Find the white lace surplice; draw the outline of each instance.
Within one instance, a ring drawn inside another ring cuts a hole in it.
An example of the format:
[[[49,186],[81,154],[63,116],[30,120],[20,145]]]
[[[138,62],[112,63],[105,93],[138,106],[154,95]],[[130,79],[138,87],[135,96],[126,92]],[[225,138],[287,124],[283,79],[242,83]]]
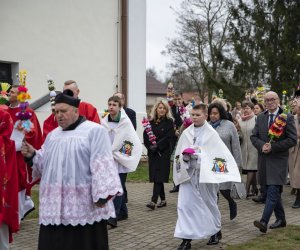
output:
[[[40,201],[39,222],[44,225],[79,225],[92,224],[111,217],[115,217],[115,212],[112,200],[108,201],[104,208],[97,207],[94,203],[101,198],[106,198],[123,192],[120,182],[117,169],[114,162],[112,155],[111,145],[107,131],[100,125],[89,121],[85,121],[74,130],[64,131],[59,127],[49,134],[41,150],[39,150],[34,158],[33,175],[34,179],[41,177],[39,201]]]

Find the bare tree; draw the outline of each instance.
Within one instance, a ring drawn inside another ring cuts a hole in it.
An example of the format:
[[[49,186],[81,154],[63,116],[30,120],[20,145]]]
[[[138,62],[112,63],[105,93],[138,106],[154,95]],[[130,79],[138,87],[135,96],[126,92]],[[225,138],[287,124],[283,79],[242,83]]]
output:
[[[227,0],[184,0],[181,5],[181,11],[175,11],[178,17],[177,20],[180,28],[178,34],[178,38],[171,39],[164,52],[172,56],[173,62],[170,66],[175,69],[185,68],[188,74],[193,81],[202,99],[207,95],[211,97],[212,91],[220,88],[224,88],[224,83],[227,85],[231,78],[231,68],[232,56],[231,51],[232,47],[229,34],[229,24],[231,17],[229,10],[229,4]]]
[[[180,92],[189,91],[195,91],[195,85],[189,74],[185,68],[180,68],[173,71],[171,75],[171,76],[166,79],[166,83],[172,82],[175,90]]]
[[[146,71],[146,76],[152,77],[156,79],[158,79],[158,75],[156,69],[154,68],[148,68]]]

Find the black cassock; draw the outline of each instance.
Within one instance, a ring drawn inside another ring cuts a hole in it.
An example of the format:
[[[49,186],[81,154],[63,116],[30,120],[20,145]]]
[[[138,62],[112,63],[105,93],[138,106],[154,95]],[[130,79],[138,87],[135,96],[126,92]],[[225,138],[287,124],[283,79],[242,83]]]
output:
[[[41,225],[39,235],[38,250],[108,250],[108,238],[107,225],[105,220],[91,224],[87,224],[83,226],[79,225],[75,226],[67,225],[68,226],[60,225]]]

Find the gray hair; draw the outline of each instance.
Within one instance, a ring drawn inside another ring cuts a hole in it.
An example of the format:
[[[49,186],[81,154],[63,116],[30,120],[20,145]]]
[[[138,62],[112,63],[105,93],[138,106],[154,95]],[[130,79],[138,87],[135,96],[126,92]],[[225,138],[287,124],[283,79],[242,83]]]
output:
[[[78,83],[76,81],[72,80],[68,80],[64,82],[64,86],[67,86],[72,85],[76,87],[77,89],[78,87]]]

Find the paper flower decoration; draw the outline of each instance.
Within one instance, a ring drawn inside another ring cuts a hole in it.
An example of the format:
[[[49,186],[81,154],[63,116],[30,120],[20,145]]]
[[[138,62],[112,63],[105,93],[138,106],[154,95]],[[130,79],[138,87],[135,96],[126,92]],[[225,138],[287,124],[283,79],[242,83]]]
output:
[[[174,88],[172,82],[170,82],[167,87],[167,100],[170,106],[173,106],[174,102],[173,104],[174,92]]]
[[[187,148],[183,150],[182,154],[194,154],[197,152],[192,148]]]
[[[30,132],[32,130],[33,126],[32,122],[30,120],[31,116],[32,118],[32,113],[27,111],[26,110],[29,105],[28,101],[27,100],[31,99],[31,96],[27,93],[28,89],[27,90],[26,83],[27,71],[25,70],[21,70],[17,76],[19,80],[20,85],[18,88],[19,95],[18,93],[17,99],[19,102],[19,107],[21,111],[15,114],[18,120],[17,120],[14,126],[17,129],[26,133]]]
[[[218,97],[222,99],[223,99],[223,90],[221,89],[219,89],[218,93]]]
[[[145,129],[146,132],[148,136],[149,140],[152,145],[156,144],[156,137],[153,132],[152,129],[151,125],[148,119],[144,117],[142,121],[142,124]]]
[[[264,98],[263,98],[266,92],[266,89],[262,86],[258,87],[257,87],[251,95],[250,93],[250,99],[253,98],[255,98],[259,103],[263,104],[264,102]]]
[[[184,128],[185,128],[189,127],[192,123],[192,120],[190,116],[189,112],[187,108],[183,106],[181,106],[180,108],[179,106],[179,111],[181,119],[182,119]]]
[[[270,143],[277,141],[282,134],[286,125],[287,117],[288,116],[284,113],[283,113],[279,115],[278,115],[275,120],[274,122],[269,129],[268,134],[268,135],[270,139]]]
[[[50,94],[50,99],[51,109],[54,114],[55,111],[55,99],[56,95],[55,88],[54,80],[49,76],[47,75],[48,90],[50,91],[49,96]]]
[[[109,114],[108,109],[105,109],[103,114],[102,117],[103,118]]]
[[[1,88],[0,99],[0,104],[6,104],[8,100],[7,92],[10,87],[10,84],[6,83],[0,83]]]

